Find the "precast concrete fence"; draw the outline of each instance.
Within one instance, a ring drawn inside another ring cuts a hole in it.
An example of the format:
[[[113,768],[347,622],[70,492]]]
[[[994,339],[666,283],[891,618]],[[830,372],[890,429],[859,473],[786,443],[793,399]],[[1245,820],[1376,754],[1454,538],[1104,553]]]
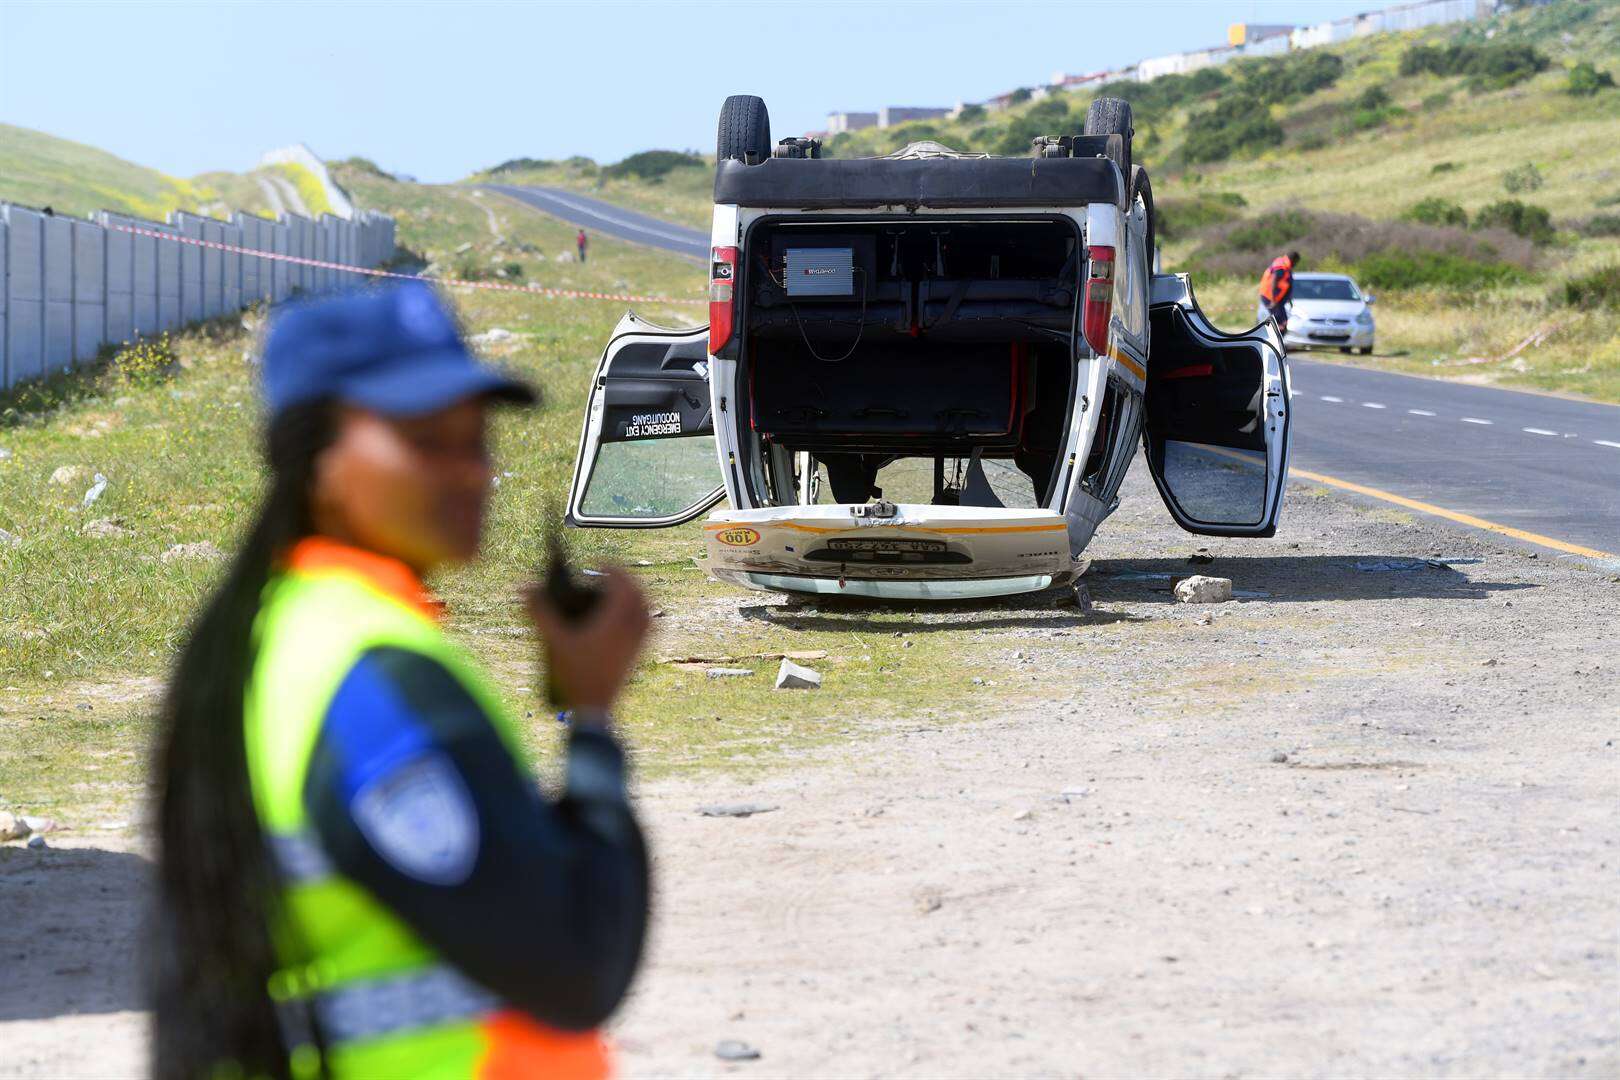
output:
[[[258,301],[276,303],[299,293],[314,293],[356,283],[359,274],[160,238],[165,235],[344,266],[373,268],[394,258],[395,222],[387,215],[365,210],[349,220],[323,213],[318,221],[289,213],[272,220],[238,212],[227,221],[176,211],[163,224],[102,210],[87,221],[7,203],[0,203],[0,390],[93,360],[103,345],[124,343],[239,310]],[[143,230],[156,236],[121,231],[119,227]]]

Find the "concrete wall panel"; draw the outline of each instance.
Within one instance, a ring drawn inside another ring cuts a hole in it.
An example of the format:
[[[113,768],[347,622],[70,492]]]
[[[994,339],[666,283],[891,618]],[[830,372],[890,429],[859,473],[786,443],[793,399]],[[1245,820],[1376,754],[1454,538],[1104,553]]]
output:
[[[222,312],[238,312],[244,305],[242,286],[242,256],[237,251],[221,251],[222,283]],[[241,247],[243,239],[242,230],[238,225],[222,225],[220,229],[221,243],[233,247]]]
[[[107,341],[121,344],[130,340],[134,337],[133,310],[135,237],[129,233],[105,228],[106,272],[105,290],[106,302],[105,337]],[[97,215],[99,223],[104,226],[115,223],[104,212]]]
[[[106,339],[107,243],[107,231],[90,221],[75,221],[71,223],[73,252],[73,324],[72,357],[75,364],[93,360]]]
[[[45,260],[44,265],[45,294],[43,359],[47,373],[55,373],[70,368],[74,360],[73,343],[74,314],[73,309],[73,220],[64,217],[48,216],[43,219]]]

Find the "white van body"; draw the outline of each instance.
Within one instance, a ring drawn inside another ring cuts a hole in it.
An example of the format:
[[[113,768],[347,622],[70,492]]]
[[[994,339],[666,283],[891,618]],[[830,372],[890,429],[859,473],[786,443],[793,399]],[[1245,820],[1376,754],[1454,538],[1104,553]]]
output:
[[[1211,535],[1273,536],[1285,481],[1291,419],[1286,358],[1272,322],[1241,335],[1222,334],[1203,317],[1186,277],[1151,273],[1151,187],[1140,193],[1108,158],[1016,159],[960,154],[926,143],[884,159],[723,161],[718,172],[712,234],[711,327],[674,331],[626,314],[603,352],[585,418],[567,517],[571,526],[624,528],[671,527],[714,509],[703,526],[708,568],[717,578],[753,589],[905,599],[954,599],[1038,591],[1072,580],[1081,553],[1111,511],[1140,439],[1168,510],[1183,529]],[[932,496],[886,499],[876,480],[906,474],[907,463],[933,465]],[[1050,189],[1076,192],[1076,202],[1038,201]]]

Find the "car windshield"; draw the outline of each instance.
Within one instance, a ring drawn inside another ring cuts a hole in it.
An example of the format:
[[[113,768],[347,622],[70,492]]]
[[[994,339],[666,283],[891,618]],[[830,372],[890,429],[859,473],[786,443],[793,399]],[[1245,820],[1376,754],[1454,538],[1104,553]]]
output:
[[[1353,282],[1345,278],[1309,279],[1296,277],[1293,290],[1293,300],[1357,300],[1361,298]]]

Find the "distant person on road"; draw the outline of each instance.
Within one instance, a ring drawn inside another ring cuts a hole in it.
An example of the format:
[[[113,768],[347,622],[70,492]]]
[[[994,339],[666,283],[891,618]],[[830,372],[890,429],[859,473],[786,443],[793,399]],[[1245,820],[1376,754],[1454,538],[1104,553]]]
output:
[[[1286,334],[1288,318],[1287,306],[1291,298],[1293,286],[1293,273],[1301,258],[1299,251],[1291,251],[1274,259],[1262,276],[1259,293],[1260,299],[1259,317],[1262,321],[1269,316],[1275,320],[1281,334]]]
[[[579,263],[585,263],[587,256],[588,238],[582,227],[577,233],[576,244]]]
[[[493,403],[535,401],[528,387],[475,361],[436,294],[417,284],[292,306],[273,317],[261,362],[268,418],[269,489],[233,563],[192,629],[168,690],[157,757],[159,857],[152,1075],[159,1077],[605,1077],[609,1052],[597,1031],[621,1000],[639,961],[648,914],[648,866],[641,834],[625,794],[624,759],[608,715],[639,654],[650,616],[630,577],[608,570],[594,609],[570,620],[537,588],[527,592],[528,615],[551,656],[550,677],[573,707],[562,798],[544,799],[520,754],[521,734],[470,657],[446,638],[423,578],[477,556],[493,474],[486,424]]]

